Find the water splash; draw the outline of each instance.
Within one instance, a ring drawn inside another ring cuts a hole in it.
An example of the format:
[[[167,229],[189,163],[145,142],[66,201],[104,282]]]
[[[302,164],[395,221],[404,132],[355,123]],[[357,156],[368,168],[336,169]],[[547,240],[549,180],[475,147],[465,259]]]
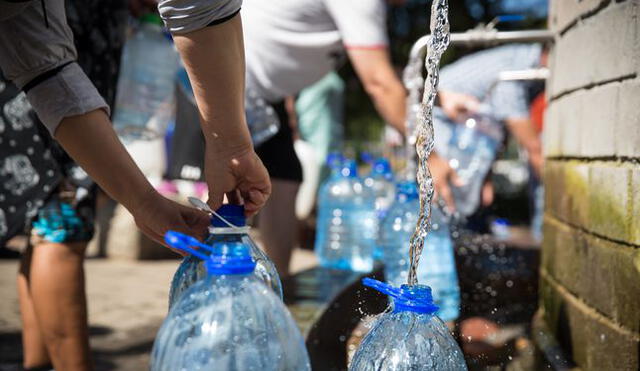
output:
[[[434,191],[433,186],[433,180],[430,173],[427,160],[434,146],[433,111],[439,77],[439,62],[449,43],[448,0],[435,0],[432,2],[430,28],[431,34],[427,44],[427,50],[426,63],[427,75],[425,83],[425,89],[420,110],[418,114],[418,120],[416,130],[416,149],[418,156],[417,178],[420,190],[420,214],[416,228],[410,242],[410,268],[408,278],[408,285],[417,285],[417,269],[424,242],[430,228],[430,209]]]

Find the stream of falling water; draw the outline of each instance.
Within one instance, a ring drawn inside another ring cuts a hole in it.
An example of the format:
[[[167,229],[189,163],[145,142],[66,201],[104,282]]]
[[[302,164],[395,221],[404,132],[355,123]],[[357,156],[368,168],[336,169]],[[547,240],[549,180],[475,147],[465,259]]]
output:
[[[420,191],[420,213],[416,228],[410,240],[410,265],[408,279],[408,285],[417,285],[417,269],[424,242],[430,227],[431,201],[434,193],[433,182],[428,166],[427,160],[434,146],[433,109],[439,77],[439,63],[442,55],[448,46],[449,42],[448,0],[433,0],[431,9],[430,30],[430,36],[427,46],[426,66],[427,74],[425,82],[425,88],[421,108],[418,113],[418,118],[416,130],[416,148],[418,159],[417,179]]]
[[[420,52],[411,54],[407,65],[403,71],[403,82],[408,91],[406,113],[406,122],[405,122],[407,137],[405,143],[405,156],[407,163],[403,176],[405,180],[415,180],[417,168],[415,157],[416,155],[416,128],[420,107],[420,96],[424,82],[422,75],[423,60]]]

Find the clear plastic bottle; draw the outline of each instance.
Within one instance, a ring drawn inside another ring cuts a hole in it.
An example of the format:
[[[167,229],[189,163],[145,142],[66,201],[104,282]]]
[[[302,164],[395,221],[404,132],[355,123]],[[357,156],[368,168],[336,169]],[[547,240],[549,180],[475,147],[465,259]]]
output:
[[[500,124],[490,115],[481,111],[462,123],[452,124],[451,133],[446,155],[450,166],[455,170],[464,185],[451,187],[455,199],[457,211],[462,215],[468,216],[475,212],[479,205],[482,184],[492,165],[503,139],[503,134]]]
[[[256,92],[248,88],[245,92],[245,110],[247,122],[254,146],[257,146],[263,143],[275,135],[278,131],[280,127],[280,121],[275,111],[271,105],[263,99],[258,96]]]
[[[459,317],[460,293],[452,241],[446,217],[436,205],[432,205],[431,230],[426,237],[417,272],[419,282],[430,286],[433,291],[434,300],[439,307],[438,316],[446,321],[451,321]],[[382,247],[386,282],[398,286],[407,282],[409,267],[409,243],[419,216],[419,191],[416,183],[412,181],[399,182],[396,200],[389,210],[382,224],[380,234],[380,243]]]
[[[375,211],[372,204],[365,210],[365,199],[363,186],[357,176],[356,161],[348,159],[344,161],[341,168],[334,167],[331,176],[321,187],[318,198],[318,213],[316,233],[315,251],[321,266],[329,268],[351,270],[361,272],[370,272],[373,267],[373,245],[376,236],[355,226],[363,222],[363,218],[370,220],[372,215],[375,219]]]
[[[394,200],[396,191],[391,166],[387,159],[381,157],[373,162],[371,172],[363,180],[363,184],[367,192],[373,199],[365,201],[369,203],[373,202],[375,206],[376,219],[373,222],[373,230],[371,232],[374,237],[374,246],[373,255],[375,260],[380,260],[382,257],[382,250],[377,240],[378,232],[380,224]]]
[[[186,246],[181,236],[168,232],[165,239],[170,246],[187,251],[205,261],[207,276],[190,287],[173,306],[158,332],[151,355],[151,371],[197,370],[244,371],[287,370],[310,370],[310,364],[303,338],[297,326],[284,304],[253,272],[256,265],[251,256],[248,246],[239,241],[214,245],[214,252],[208,256]]]
[[[372,371],[376,370],[397,371],[429,370],[438,371],[463,371],[467,370],[462,352],[446,326],[435,314],[437,307],[433,302],[430,288],[425,285],[418,285],[412,286],[404,285],[399,288],[371,279],[365,278],[362,283],[392,297],[391,309],[386,311],[376,319],[371,330],[365,337],[356,352],[349,368],[353,371]]]
[[[175,107],[175,96],[174,91],[177,71],[179,66],[179,57],[168,34],[163,31],[160,18],[156,15],[149,14],[142,17],[140,26],[132,37],[126,43],[123,50],[120,75],[118,81],[115,108],[113,118],[113,125],[120,138],[126,141],[140,139],[154,139],[164,136],[169,123],[173,118]]]
[[[248,248],[256,264],[254,274],[268,286],[279,298],[283,297],[281,280],[273,263],[262,250],[257,247],[247,232],[243,206],[227,204],[222,206],[216,212],[223,220],[214,214],[211,219],[210,233],[203,244],[194,239],[190,241],[200,247],[203,254],[211,254],[215,252],[215,246],[223,246],[230,243],[241,243]],[[183,260],[174,275],[171,285],[169,297],[169,308],[171,308],[184,292],[195,283],[206,276],[205,263],[192,255],[188,255]],[[231,228],[226,224],[224,220],[234,225],[240,228]]]

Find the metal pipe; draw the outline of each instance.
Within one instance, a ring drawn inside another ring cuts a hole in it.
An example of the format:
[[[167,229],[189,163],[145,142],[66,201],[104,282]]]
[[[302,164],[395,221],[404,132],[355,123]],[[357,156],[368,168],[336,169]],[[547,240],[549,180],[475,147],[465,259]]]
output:
[[[461,33],[452,33],[450,36],[450,45],[478,46],[491,46],[505,43],[520,42],[543,42],[552,41],[554,37],[554,32],[547,30],[534,30],[512,31],[506,31],[500,32],[494,29],[474,29]],[[426,47],[429,35],[425,35],[417,40],[413,45],[410,52],[410,58],[419,56],[417,55],[423,52]]]
[[[535,80],[546,80],[550,74],[549,69],[545,67],[541,67],[541,68],[521,70],[509,71],[503,71],[499,73],[498,78],[499,81],[512,81]]]

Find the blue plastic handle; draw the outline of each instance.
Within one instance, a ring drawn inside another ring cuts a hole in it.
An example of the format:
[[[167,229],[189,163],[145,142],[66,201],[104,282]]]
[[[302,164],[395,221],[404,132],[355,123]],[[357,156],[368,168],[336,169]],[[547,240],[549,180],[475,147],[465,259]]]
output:
[[[197,257],[202,260],[207,260],[208,256],[190,247],[190,246],[194,246],[201,247],[207,249],[207,251],[211,251],[210,247],[202,243],[195,238],[191,236],[186,235],[179,232],[170,230],[165,233],[164,239],[166,243],[170,246],[179,250],[184,251],[193,255]]]
[[[526,16],[513,14],[514,15],[501,15],[497,17],[499,22],[515,22],[522,21],[526,18],[524,17]]]
[[[394,299],[394,312],[402,312],[407,311],[425,314],[433,314],[440,308],[434,304],[431,292],[431,288],[425,285],[417,285],[413,286],[403,285],[400,289],[389,284],[369,278],[363,278],[363,284],[391,297]]]

